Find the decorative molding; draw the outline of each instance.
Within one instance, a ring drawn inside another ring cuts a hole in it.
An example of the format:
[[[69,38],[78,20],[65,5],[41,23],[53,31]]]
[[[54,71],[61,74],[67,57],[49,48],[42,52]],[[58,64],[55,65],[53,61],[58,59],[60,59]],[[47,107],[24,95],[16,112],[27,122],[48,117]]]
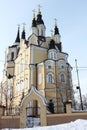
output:
[[[42,63],[37,64],[37,68],[42,67],[44,66],[44,62],[40,62]]]
[[[25,100],[25,99],[33,93],[34,93],[39,97],[40,97],[42,101],[45,106],[47,105],[47,102],[45,98],[40,92],[41,91],[39,91],[33,86],[31,86],[31,88],[29,92],[23,99],[21,103],[21,107],[22,107]]]

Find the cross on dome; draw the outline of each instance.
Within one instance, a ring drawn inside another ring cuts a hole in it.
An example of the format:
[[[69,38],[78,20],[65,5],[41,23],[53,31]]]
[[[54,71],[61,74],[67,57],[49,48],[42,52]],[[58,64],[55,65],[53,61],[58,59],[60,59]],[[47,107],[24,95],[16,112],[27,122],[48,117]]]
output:
[[[35,11],[36,13],[35,9],[32,10],[33,14],[33,18],[35,18]]]
[[[38,14],[41,14],[40,7],[41,9],[41,5],[39,3],[38,8]]]
[[[25,30],[25,25],[27,24],[23,23],[22,22],[23,26],[23,30]]]
[[[54,22],[55,20],[55,26],[57,26],[57,19],[55,17]]]
[[[50,30],[51,34],[51,40],[53,37],[53,30],[52,29]]]

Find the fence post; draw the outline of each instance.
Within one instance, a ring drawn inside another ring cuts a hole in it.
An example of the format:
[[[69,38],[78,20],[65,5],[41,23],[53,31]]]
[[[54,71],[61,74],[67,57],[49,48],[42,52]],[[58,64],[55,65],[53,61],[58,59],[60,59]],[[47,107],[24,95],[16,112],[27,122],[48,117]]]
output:
[[[71,113],[71,111],[72,101],[70,100],[71,101],[67,101],[66,104],[66,113]]]

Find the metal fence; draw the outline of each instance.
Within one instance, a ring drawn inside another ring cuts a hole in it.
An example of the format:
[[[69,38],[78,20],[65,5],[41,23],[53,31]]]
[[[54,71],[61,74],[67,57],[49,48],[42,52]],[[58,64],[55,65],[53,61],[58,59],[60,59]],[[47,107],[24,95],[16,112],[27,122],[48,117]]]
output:
[[[20,115],[20,107],[16,107],[12,108],[9,108],[5,109],[4,114],[5,116],[16,115]]]

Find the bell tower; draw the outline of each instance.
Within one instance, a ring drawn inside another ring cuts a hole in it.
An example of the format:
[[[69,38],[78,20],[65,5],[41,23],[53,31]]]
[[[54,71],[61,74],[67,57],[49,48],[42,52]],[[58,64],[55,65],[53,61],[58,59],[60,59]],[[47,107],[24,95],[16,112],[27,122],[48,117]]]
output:
[[[35,10],[33,10],[33,16],[31,29],[30,31],[32,31],[29,33],[33,34],[33,33],[37,35],[37,27],[35,15]]]
[[[40,9],[40,7],[42,6],[38,5],[38,11],[36,23],[37,23],[38,36],[46,37],[45,36],[45,30],[46,30],[43,19],[42,20],[42,15]]]

